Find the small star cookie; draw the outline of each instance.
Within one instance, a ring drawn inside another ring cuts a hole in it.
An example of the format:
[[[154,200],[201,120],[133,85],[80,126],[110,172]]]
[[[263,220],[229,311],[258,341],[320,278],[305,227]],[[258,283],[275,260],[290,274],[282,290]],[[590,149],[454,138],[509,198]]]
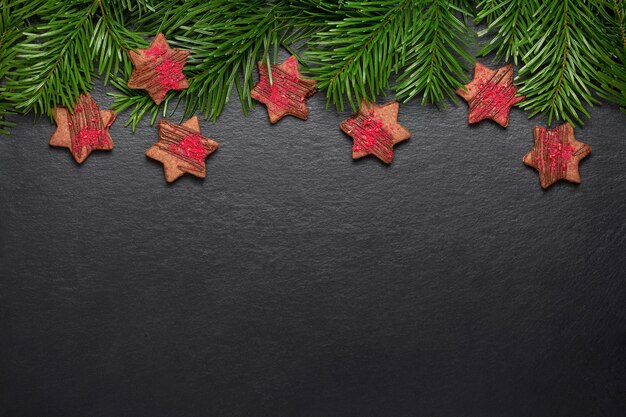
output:
[[[513,66],[509,64],[494,71],[477,62],[475,65],[473,80],[462,88],[457,89],[456,93],[467,101],[469,106],[468,123],[473,124],[485,119],[490,119],[506,128],[508,124],[510,109],[526,98],[523,96],[517,96],[518,89],[513,83]]]
[[[206,173],[205,159],[218,148],[219,143],[201,134],[198,118],[194,116],[181,125],[164,120],[160,120],[158,125],[159,135],[158,141],[145,152],[147,156],[163,163],[166,182],[172,182],[186,173],[205,179]]]
[[[66,107],[61,106],[53,108],[53,117],[58,127],[48,143],[52,146],[68,148],[77,163],[82,164],[93,150],[111,150],[114,146],[109,130],[116,117],[116,113],[110,110],[100,110],[97,104],[90,94],[80,94],[72,114]]]
[[[266,64],[261,61],[258,62],[258,66],[260,79],[251,91],[251,97],[265,104],[267,109],[270,122],[274,124],[286,115],[292,115],[301,119],[306,120],[308,116],[308,111],[306,100],[317,91],[315,87],[316,81],[303,78],[299,72],[297,59],[292,56],[279,65],[271,64],[272,82],[270,83],[269,73]]]
[[[545,189],[561,179],[580,184],[580,177],[578,165],[581,160],[591,153],[591,147],[584,143],[577,140],[574,135],[574,130],[571,124],[567,122],[551,130],[540,126],[535,126],[533,131],[534,137],[534,146],[522,159],[525,164],[538,170],[541,187]]]
[[[183,72],[183,68],[185,64],[190,52],[186,50],[176,49],[171,49],[163,34],[159,33],[155,38],[147,49],[139,49],[136,51],[129,51],[129,56],[134,66],[134,69],[128,82],[128,87],[134,89],[145,89],[156,104],[160,104],[169,90],[184,90],[189,86],[188,82]]]
[[[374,155],[387,164],[391,163],[393,158],[393,146],[397,143],[410,138],[410,132],[400,124],[397,120],[399,108],[399,103],[394,101],[379,105],[362,101],[358,113],[340,123],[341,130],[353,138],[352,156],[354,160],[370,154]]]

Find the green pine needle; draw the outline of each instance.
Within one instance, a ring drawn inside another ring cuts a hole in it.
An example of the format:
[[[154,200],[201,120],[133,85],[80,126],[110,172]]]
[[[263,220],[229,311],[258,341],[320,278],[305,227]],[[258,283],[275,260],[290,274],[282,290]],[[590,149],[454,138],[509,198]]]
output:
[[[300,57],[304,72],[315,78],[326,95],[328,103],[342,110],[347,102],[356,109],[361,99],[373,100],[391,90],[405,102],[421,95],[423,103],[445,104],[447,99],[455,100],[454,90],[466,81],[467,65],[475,60],[468,51],[475,35],[468,24],[475,8],[477,24],[487,23],[478,35],[491,34],[495,37],[480,49],[479,56],[494,53],[497,59],[521,64],[518,81],[527,100],[520,105],[530,111],[530,116],[546,114],[550,123],[559,119],[579,123],[589,114],[587,108],[601,97],[626,108],[626,35],[624,31],[625,0],[478,0],[475,5],[469,0],[172,0],[164,3],[151,0],[0,0],[0,132],[6,132],[5,114],[31,112],[50,115],[53,107],[63,104],[71,109],[79,93],[91,90],[93,77],[101,76],[116,87],[114,108],[119,111],[130,110],[129,124],[134,128],[148,113],[153,123],[160,114],[172,114],[172,100],[183,105],[186,118],[199,111],[215,121],[236,91],[245,114],[254,103],[250,96],[259,60],[266,65],[277,61],[279,46]],[[185,91],[170,91],[161,106],[156,106],[144,90],[132,90],[125,86],[132,70],[127,51],[147,46],[147,39],[162,31],[173,46],[191,51],[185,71],[191,85]]]
[[[281,35],[288,15],[285,5],[280,2],[269,4],[262,0],[242,1],[213,0],[209,2],[202,0],[186,0],[183,7],[175,7],[157,6],[155,14],[162,16],[160,24],[144,26],[155,33],[162,31],[172,46],[192,50],[184,70],[189,82],[189,88],[175,94],[186,103],[184,116],[188,117],[200,110],[207,119],[211,118],[215,121],[230,99],[231,91],[235,90],[238,94],[245,114],[253,104],[250,94],[253,83],[253,77],[259,60],[268,62],[271,51],[276,58]],[[144,113],[158,114],[158,105],[138,98],[145,97],[145,92],[125,89],[122,94],[116,95],[114,108],[118,110],[136,106],[129,120],[134,129]]]
[[[423,95],[422,104],[430,103],[444,106],[446,97],[456,102],[454,90],[460,86],[467,80],[466,69],[466,63],[474,63],[474,59],[467,51],[468,44],[473,41],[473,33],[466,24],[457,17],[458,12],[465,16],[470,14],[469,9],[463,8],[462,2],[453,2],[442,0],[437,0],[430,2],[423,2],[416,15],[420,16],[412,25],[411,37],[405,47],[407,52],[405,59],[408,64],[403,70],[403,74],[399,77],[397,86],[395,87],[398,97],[407,101],[420,94]]]
[[[361,99],[373,100],[389,86],[389,77],[404,63],[405,51],[399,46],[405,44],[406,37],[411,31],[411,24],[415,23],[413,1],[407,0],[397,2],[388,0],[375,2],[361,1],[345,1],[341,7],[342,16],[328,22],[322,30],[314,34],[308,43],[308,47],[303,56],[304,60],[310,68],[309,72],[318,82],[318,88],[326,90],[328,104],[332,103],[341,111],[344,107],[344,99],[346,95],[352,108],[357,108]]]
[[[6,70],[6,80],[3,97],[21,112],[32,111],[36,114],[51,114],[52,108],[62,105],[71,109],[80,93],[90,91],[92,87],[92,79],[95,74],[94,65],[98,63],[97,74],[105,74],[105,82],[120,71],[120,67],[131,68],[126,54],[126,50],[146,44],[139,34],[126,29],[126,13],[137,13],[148,8],[148,3],[144,0],[133,2],[129,0],[119,0],[112,2],[101,0],[84,1],[73,0],[64,2],[44,2],[44,7],[36,12],[42,22],[29,26],[20,33],[24,38],[10,49],[16,61]]]
[[[607,40],[603,35],[605,30],[596,10],[584,1],[568,0],[550,0],[541,2],[536,13],[537,23],[529,32],[529,38],[532,45],[522,57],[524,65],[518,74],[522,80],[520,92],[527,97],[520,107],[531,110],[530,117],[539,114],[547,114],[549,125],[554,120],[562,120],[582,124],[581,115],[590,117],[585,105],[590,106],[599,102],[592,92],[602,89],[600,82],[600,68],[611,65],[612,61]]]
[[[536,5],[530,0],[483,0],[478,3],[478,11],[475,22],[479,24],[483,22],[487,22],[487,28],[477,35],[494,34],[493,38],[479,50],[478,55],[485,56],[495,51],[497,59],[508,61],[511,57],[516,66],[522,55],[528,51],[530,44],[528,35]]]

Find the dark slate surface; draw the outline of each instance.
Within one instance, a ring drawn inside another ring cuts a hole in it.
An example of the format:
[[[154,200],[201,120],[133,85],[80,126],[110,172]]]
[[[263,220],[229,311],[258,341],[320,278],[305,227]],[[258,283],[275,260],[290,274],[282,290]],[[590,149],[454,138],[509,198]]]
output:
[[[68,151],[46,145],[55,128],[45,119],[33,125],[31,117],[12,117],[18,124],[11,137],[0,137],[0,415],[9,417],[160,416],[382,417],[421,416],[593,417],[626,415],[626,286],[625,281],[626,117],[613,106],[592,109],[592,119],[575,133],[594,150],[581,165],[582,185],[560,183],[542,192],[536,172],[520,162],[532,145],[532,126],[545,120],[526,120],[526,113],[516,108],[506,131],[490,121],[468,128],[466,104],[440,111],[413,103],[401,106],[400,121],[414,133],[410,140],[397,146],[394,163],[388,167],[372,158],[352,162],[350,141],[337,126],[350,112],[325,111],[322,93],[310,99],[311,114],[307,123],[290,117],[271,127],[262,105],[245,119],[237,102],[230,104],[217,124],[202,122],[203,133],[219,141],[222,147],[207,160],[208,178],[203,181],[188,176],[167,186],[160,165],[144,156],[157,131],[144,122],[134,135],[123,126],[124,114],[111,128],[116,150],[92,154],[83,166],[76,166]],[[105,109],[112,102],[99,85],[94,95]]]

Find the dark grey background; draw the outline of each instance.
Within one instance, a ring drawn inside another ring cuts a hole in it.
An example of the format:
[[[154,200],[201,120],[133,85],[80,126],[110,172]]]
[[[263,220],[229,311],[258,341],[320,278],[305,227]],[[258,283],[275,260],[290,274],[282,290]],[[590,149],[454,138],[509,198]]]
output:
[[[397,146],[393,164],[389,168],[372,157],[351,161],[351,140],[339,131],[338,123],[350,114],[326,110],[322,93],[311,98],[309,121],[287,118],[272,127],[262,105],[245,119],[236,100],[230,103],[216,125],[203,121],[202,132],[220,142],[220,149],[207,160],[207,180],[186,176],[171,186],[165,183],[161,165],[143,155],[156,138],[156,129],[144,123],[132,135],[122,114],[111,130],[116,150],[94,153],[79,167],[67,151],[46,145],[55,128],[45,119],[33,125],[32,117],[12,117],[18,124],[11,136],[0,138],[0,415],[9,417],[162,416],[380,417],[423,416],[613,417],[626,415],[626,288],[625,283],[626,117],[611,105],[591,110],[592,118],[575,134],[594,149],[581,165],[582,185],[562,183],[542,192],[536,172],[520,162],[532,145],[532,125],[546,122],[515,108],[508,130],[488,121],[468,128],[466,104],[440,111],[414,102],[401,106],[400,120],[412,133],[412,139]],[[97,86],[94,96],[104,109],[110,106],[109,87]]]

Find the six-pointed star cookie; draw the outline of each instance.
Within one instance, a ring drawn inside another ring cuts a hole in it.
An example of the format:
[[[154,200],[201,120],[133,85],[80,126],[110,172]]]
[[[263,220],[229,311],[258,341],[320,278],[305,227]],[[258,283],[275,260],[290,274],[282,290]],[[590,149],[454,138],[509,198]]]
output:
[[[576,183],[580,183],[580,176],[578,168],[579,161],[591,153],[591,147],[584,143],[577,140],[574,135],[574,130],[570,123],[565,123],[550,130],[539,126],[535,126],[533,131],[534,137],[534,147],[523,158],[523,163],[537,169],[539,173],[541,187],[545,189],[557,181],[561,179]]]
[[[510,109],[518,103],[524,100],[525,96],[516,96],[518,89],[513,83],[513,66],[509,64],[494,71],[477,62],[474,69],[474,75],[473,80],[462,88],[457,89],[456,93],[467,101],[469,106],[469,111],[468,120],[470,124],[476,123],[484,119],[492,119],[503,127],[507,127],[509,119],[509,115]]]
[[[150,96],[156,104],[160,104],[169,90],[181,90],[186,89],[189,85],[187,80],[183,72],[183,68],[190,52],[186,50],[174,49],[170,48],[163,34],[159,33],[155,38],[147,49],[139,49],[136,51],[129,51],[129,56],[134,66],[134,69],[128,83],[129,88],[147,90]]]
[[[198,117],[194,116],[181,125],[161,119],[158,126],[159,137],[157,142],[147,150],[146,155],[163,163],[166,182],[173,182],[186,172],[203,179],[206,175],[205,159],[219,147],[218,142],[201,135]]]
[[[267,108],[269,119],[272,124],[275,123],[286,115],[292,115],[301,119],[306,120],[308,116],[308,109],[305,100],[316,92],[315,84],[315,80],[303,79],[299,71],[297,59],[292,56],[279,65],[271,64],[272,80],[271,84],[266,64],[261,61],[258,62],[259,76],[259,81],[251,91],[251,97],[265,104]]]
[[[356,159],[370,154],[374,155],[387,164],[391,163],[393,156],[393,146],[397,143],[410,138],[410,132],[397,122],[399,107],[399,103],[394,101],[381,105],[362,101],[358,113],[352,116],[348,119],[340,123],[340,129],[353,138],[352,158]]]
[[[97,103],[89,94],[80,94],[72,114],[66,107],[55,107],[52,114],[58,127],[48,143],[52,146],[65,147],[69,149],[77,163],[83,163],[93,150],[111,150],[114,146],[108,130],[116,118],[115,112],[108,110],[99,110]]]

